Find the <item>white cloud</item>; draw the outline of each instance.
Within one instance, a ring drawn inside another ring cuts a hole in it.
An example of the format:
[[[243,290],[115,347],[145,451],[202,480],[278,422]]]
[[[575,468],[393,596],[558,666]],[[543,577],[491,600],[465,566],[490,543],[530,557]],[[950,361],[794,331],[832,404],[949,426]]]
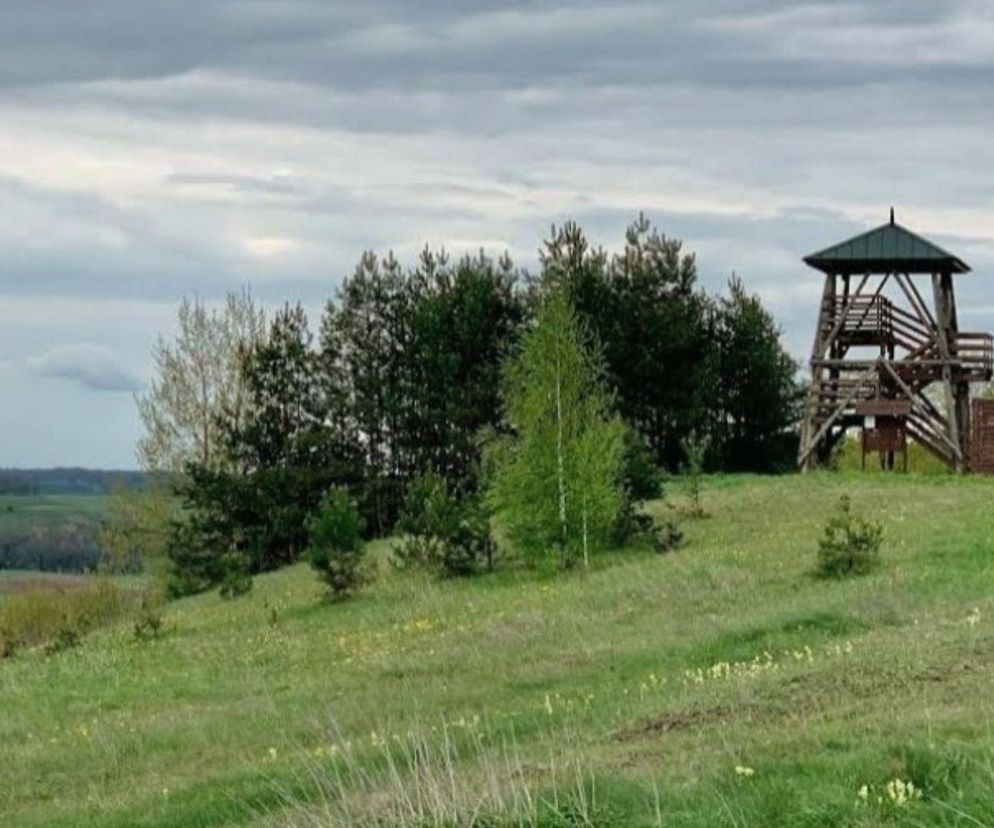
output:
[[[252,255],[261,259],[269,259],[293,251],[298,247],[298,243],[295,239],[276,236],[252,236],[243,241],[244,248]]]

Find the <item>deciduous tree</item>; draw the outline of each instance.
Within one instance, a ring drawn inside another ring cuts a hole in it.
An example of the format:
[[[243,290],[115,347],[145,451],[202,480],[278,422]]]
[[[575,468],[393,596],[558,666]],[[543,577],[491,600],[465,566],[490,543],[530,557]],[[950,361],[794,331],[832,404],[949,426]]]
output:
[[[554,553],[564,567],[606,545],[623,498],[621,487],[624,425],[612,411],[612,399],[603,380],[603,363],[564,289],[554,289],[542,298],[534,324],[523,336],[519,354],[508,362],[504,387],[506,416],[515,434],[501,452],[489,495],[498,519],[517,550],[537,561]]]
[[[222,308],[211,309],[199,300],[184,298],[179,307],[176,333],[170,340],[161,335],[153,351],[155,374],[147,391],[136,399],[145,433],[137,445],[139,464],[147,471],[182,473],[189,462],[216,469],[226,468],[229,462],[220,434],[222,419],[239,419],[244,412],[245,394],[240,361],[242,352],[253,348],[265,335],[265,317],[248,290],[229,294]]]

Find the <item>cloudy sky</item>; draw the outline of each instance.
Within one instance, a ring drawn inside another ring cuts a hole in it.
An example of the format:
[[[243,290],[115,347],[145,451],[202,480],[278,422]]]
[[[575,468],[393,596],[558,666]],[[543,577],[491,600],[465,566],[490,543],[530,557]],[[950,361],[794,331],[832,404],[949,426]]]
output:
[[[316,309],[366,248],[392,249],[408,262],[424,244],[509,251],[528,267],[550,223],[579,220],[596,242],[612,248],[639,210],[697,253],[703,282],[717,290],[733,270],[768,300],[797,355],[807,350],[820,285],[798,259],[810,251],[882,222],[893,203],[901,222],[949,247],[975,267],[960,283],[962,325],[994,329],[994,7],[985,0],[793,3],[764,0],[525,2],[388,0],[4,0],[0,14],[0,466],[72,464],[131,467],[138,426],[132,395],[148,380],[150,348],[158,332],[169,332],[178,298],[195,294],[211,302],[246,282],[268,303],[297,298]]]

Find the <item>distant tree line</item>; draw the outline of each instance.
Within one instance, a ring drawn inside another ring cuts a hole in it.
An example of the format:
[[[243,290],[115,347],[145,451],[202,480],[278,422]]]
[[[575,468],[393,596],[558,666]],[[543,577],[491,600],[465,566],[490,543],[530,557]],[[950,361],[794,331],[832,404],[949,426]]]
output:
[[[104,494],[108,494],[117,487],[142,488],[147,483],[143,472],[76,468],[26,469],[0,468],[0,495]]]
[[[98,539],[98,526],[96,520],[90,521],[67,519],[61,522],[43,523],[31,526],[22,525],[21,521],[8,521],[4,508],[0,513],[0,570],[9,569],[32,570],[54,572],[83,572],[95,570],[101,562],[102,552]]]
[[[627,491],[653,466],[678,471],[688,437],[706,438],[708,469],[778,471],[790,465],[799,397],[794,363],[782,346],[777,326],[759,300],[734,279],[726,296],[709,296],[698,286],[695,259],[640,218],[628,231],[624,248],[614,256],[590,245],[577,225],[556,229],[542,250],[540,272],[533,276],[517,269],[508,257],[469,256],[454,260],[426,250],[409,270],[392,257],[366,253],[325,308],[314,332],[301,306],[287,305],[266,321],[246,293],[234,297],[215,315],[185,304],[178,338],[157,347],[160,380],[140,403],[148,434],[141,447],[149,469],[183,470],[181,518],[172,521],[167,545],[177,591],[190,591],[281,566],[303,556],[320,504],[336,508],[324,525],[346,525],[380,537],[393,531],[413,484],[426,479],[440,482],[417,490],[478,508],[485,500],[519,510],[528,469],[488,471],[503,445],[527,426],[542,434],[548,392],[521,390],[513,409],[508,366],[520,365],[530,347],[534,355],[579,348],[570,374],[557,365],[556,383],[569,380],[572,410],[556,427],[574,429],[578,441],[573,455],[560,451],[555,463],[572,463],[574,483],[586,469],[623,464]],[[619,512],[621,502],[592,479],[570,490],[585,520]],[[516,452],[540,468],[545,448],[518,441]],[[537,326],[580,326],[566,338],[532,336]],[[561,542],[586,554],[586,522],[581,535],[562,534]],[[343,517],[348,497],[353,498],[359,520]],[[606,455],[583,438],[613,447]],[[522,539],[539,526],[518,525]],[[483,500],[484,489],[500,496]]]

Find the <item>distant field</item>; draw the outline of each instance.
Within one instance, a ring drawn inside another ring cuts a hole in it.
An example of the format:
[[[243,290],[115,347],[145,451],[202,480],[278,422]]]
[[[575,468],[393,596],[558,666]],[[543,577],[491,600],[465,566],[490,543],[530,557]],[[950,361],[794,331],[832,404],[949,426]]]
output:
[[[0,495],[0,533],[21,531],[37,526],[49,526],[75,522],[96,523],[105,512],[110,499],[109,495]]]
[[[395,803],[438,809],[484,792],[508,808],[517,794],[568,798],[579,781],[596,820],[548,822],[548,826],[774,826],[994,826],[994,516],[994,481],[978,477],[822,474],[774,478],[722,477],[705,482],[706,519],[684,521],[687,545],[669,556],[630,552],[599,558],[590,573],[540,574],[512,568],[468,581],[446,581],[384,568],[379,580],[350,603],[329,606],[306,565],[260,577],[250,595],[229,602],[212,593],[169,605],[162,639],[139,643],[128,624],[94,633],[77,648],[52,656],[30,651],[0,664],[2,768],[0,823],[23,827],[353,826]],[[838,583],[811,577],[817,536],[842,493],[886,528],[881,568],[875,574]],[[464,826],[465,811],[448,822],[389,819],[377,825]],[[896,801],[894,781],[911,782],[922,796]],[[684,502],[678,488],[670,487],[671,506]]]

